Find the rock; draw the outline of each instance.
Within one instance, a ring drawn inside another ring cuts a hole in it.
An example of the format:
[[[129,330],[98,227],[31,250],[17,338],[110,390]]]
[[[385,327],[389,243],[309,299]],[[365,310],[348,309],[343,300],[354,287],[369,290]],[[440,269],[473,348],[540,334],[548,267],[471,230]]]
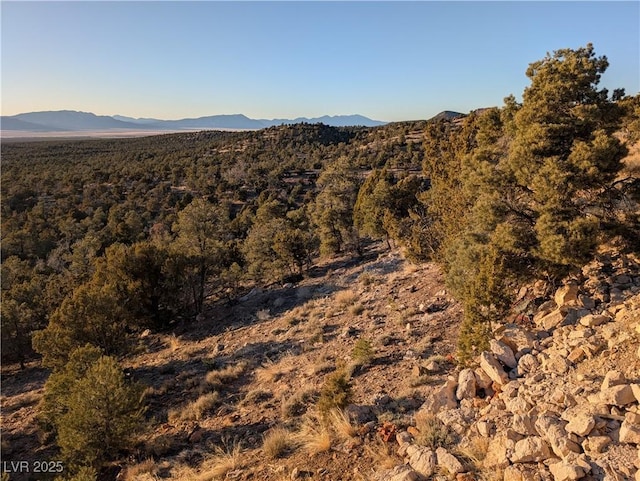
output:
[[[626,384],[626,380],[623,374],[619,371],[615,370],[610,370],[612,371],[608,371],[604,378],[603,382],[601,386],[601,390],[609,389],[614,386]]]
[[[432,476],[436,469],[436,454],[430,449],[415,445],[410,445],[406,451],[409,458],[409,465],[417,472],[426,477]]]
[[[485,437],[489,437],[492,433],[494,428],[494,424],[493,423],[489,421],[483,420],[484,421],[479,421],[476,425],[478,431],[481,436]]]
[[[493,382],[490,377],[486,373],[486,372],[480,368],[477,368],[474,373],[476,380],[476,384],[477,388],[485,390],[485,391],[491,388]]]
[[[567,458],[557,463],[549,465],[549,469],[554,478],[554,481],[574,481],[583,478],[592,469],[584,456],[585,455]]]
[[[476,395],[476,380],[473,369],[463,369],[460,373],[458,377],[458,385],[456,393],[456,397],[458,400],[467,399],[473,399]]]
[[[480,366],[485,373],[490,377],[492,381],[499,385],[503,385],[508,382],[508,378],[507,374],[496,359],[492,354],[485,351],[480,356]]]
[[[539,363],[535,356],[531,354],[525,354],[519,359],[518,366],[518,372],[521,374],[534,373],[539,366]]]
[[[378,481],[419,481],[423,479],[422,476],[408,466],[406,465],[400,465],[390,470],[385,471],[379,474],[377,478]]]
[[[534,318],[534,320],[538,326],[548,331],[553,329],[560,325],[563,322],[566,315],[566,311],[559,308],[544,316],[538,318]]]
[[[348,418],[352,422],[359,425],[365,424],[368,422],[376,420],[377,418],[374,411],[371,407],[366,405],[362,405],[350,404],[344,408],[344,413]]]
[[[582,361],[586,356],[586,352],[580,347],[576,347],[571,351],[567,357],[568,361],[575,365],[576,364]]]
[[[543,369],[547,372],[562,375],[567,373],[571,367],[569,361],[564,357],[557,353],[553,353],[552,355],[543,362]]]
[[[579,321],[581,325],[588,327],[594,327],[611,321],[610,317],[604,315],[588,314],[587,316],[581,317]]]
[[[503,481],[540,481],[540,474],[538,469],[530,469],[527,465],[519,464],[509,466],[504,470],[503,475]]]
[[[515,324],[507,324],[496,332],[495,337],[498,341],[503,343],[509,347],[516,355],[518,359],[518,353],[525,353],[522,351],[528,351],[534,348],[536,337],[529,331]]]
[[[554,300],[559,307],[569,304],[576,304],[578,300],[578,285],[574,282],[569,282],[564,286],[560,287],[556,292],[554,296]]]
[[[580,413],[570,419],[569,418],[569,423],[565,426],[566,432],[574,433],[580,436],[587,436],[592,430],[595,426],[595,421],[594,417],[585,413]]]
[[[554,453],[560,458],[564,458],[571,453],[581,453],[581,447],[575,442],[569,439],[568,435],[561,422],[553,416],[546,414],[538,417],[535,423],[535,427],[538,434],[549,443]]]
[[[401,447],[407,445],[408,445],[413,441],[413,437],[409,432],[405,431],[401,431],[396,434],[396,441]]]
[[[442,386],[434,390],[427,398],[420,409],[421,411],[424,410],[431,414],[435,414],[443,409],[454,409],[458,407],[458,405],[455,394],[456,392],[457,384],[456,379],[448,378]]]
[[[549,446],[542,438],[535,436],[530,436],[515,443],[514,451],[510,459],[512,463],[516,463],[539,462],[548,459],[552,456]]]
[[[603,452],[604,448],[609,445],[612,441],[610,437],[606,436],[589,436],[582,444],[583,449],[588,453],[599,453]]]
[[[456,474],[461,473],[465,471],[464,467],[460,461],[453,455],[449,453],[445,448],[439,447],[436,451],[437,462],[438,466],[443,468],[451,474]]]
[[[625,384],[623,385],[616,385],[607,389],[601,390],[598,397],[600,401],[605,404],[617,406],[623,406],[635,402],[636,400],[634,393],[630,385]]]
[[[514,414],[512,421],[512,429],[518,433],[525,436],[532,436],[537,434],[535,427],[535,416],[528,414]]]
[[[511,369],[515,368],[517,366],[517,362],[515,358],[514,353],[511,348],[507,345],[493,338],[490,342],[490,347],[491,351],[500,362],[507,367]]]
[[[630,422],[625,418],[620,428],[619,439],[621,443],[628,443],[633,444],[640,445],[640,424]]]
[[[501,469],[506,467],[510,464],[509,459],[509,455],[512,451],[515,445],[514,441],[508,438],[507,433],[501,432],[491,439],[487,448],[487,452],[483,461],[483,466],[488,469],[496,468]]]
[[[639,403],[640,403],[640,384],[630,384],[630,386],[634,395],[634,396]],[[639,358],[640,356],[640,347],[639,349]]]

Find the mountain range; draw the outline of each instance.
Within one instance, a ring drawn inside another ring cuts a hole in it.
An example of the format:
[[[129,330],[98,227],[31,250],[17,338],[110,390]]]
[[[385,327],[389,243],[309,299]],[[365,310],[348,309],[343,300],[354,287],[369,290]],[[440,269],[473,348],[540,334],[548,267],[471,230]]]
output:
[[[383,125],[387,122],[370,119],[361,115],[348,115],[326,116],[311,118],[300,117],[295,119],[252,119],[242,114],[224,115],[217,115],[176,120],[164,120],[149,118],[132,118],[119,115],[109,116],[100,116],[92,113],[64,110],[23,113],[11,116],[0,116],[0,131],[55,132],[110,131],[130,130],[161,131],[219,129],[256,130],[281,124],[310,123],[321,123],[332,126],[362,126],[371,127]]]

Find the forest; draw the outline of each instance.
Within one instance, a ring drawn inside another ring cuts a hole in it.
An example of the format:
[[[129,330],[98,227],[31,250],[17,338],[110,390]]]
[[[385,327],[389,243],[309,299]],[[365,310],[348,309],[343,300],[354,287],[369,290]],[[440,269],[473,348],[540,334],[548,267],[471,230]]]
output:
[[[2,142],[2,362],[23,365],[37,359],[52,371],[40,406],[42,427],[56,442],[75,479],[93,479],[102,466],[121,455],[145,410],[140,387],[125,380],[118,362],[132,353],[141,333],[185,330],[218,303],[231,303],[254,287],[298,282],[318,259],[338,255],[361,256],[373,241],[398,250],[413,262],[435,261],[442,267],[449,288],[465,307],[456,360],[463,364],[487,346],[491,323],[507,316],[519,286],[534,279],[557,280],[587,263],[599,246],[614,239],[625,249],[640,251],[640,164],[625,162],[629,146],[640,140],[640,96],[598,88],[609,61],[590,46],[559,50],[530,65],[527,72],[530,82],[519,103],[511,94],[501,106],[477,110],[460,119],[394,123],[379,127],[331,127],[320,124],[283,125],[252,132],[198,132],[129,139]],[[85,398],[106,385],[113,398],[104,407],[111,422],[98,426]],[[100,444],[86,438],[88,428],[99,431]]]

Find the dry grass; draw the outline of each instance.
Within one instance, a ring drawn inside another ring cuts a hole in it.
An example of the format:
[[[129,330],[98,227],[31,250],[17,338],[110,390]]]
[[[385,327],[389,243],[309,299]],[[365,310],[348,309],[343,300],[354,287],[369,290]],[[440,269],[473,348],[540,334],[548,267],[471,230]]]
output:
[[[205,460],[196,479],[198,481],[211,481],[225,478],[227,474],[242,467],[242,452],[240,444],[237,442],[228,447],[216,447],[213,456]]]
[[[486,456],[489,444],[489,439],[481,436],[474,436],[466,441],[464,444],[459,444],[455,450],[455,452],[458,456],[466,461],[468,468],[474,471],[478,471],[482,469],[482,462]]]
[[[355,304],[354,304],[349,307],[349,313],[354,316],[358,316],[362,314],[365,310],[363,305],[359,303]]]
[[[333,431],[339,439],[344,441],[358,437],[357,427],[353,425],[348,417],[343,410],[335,409],[329,413],[328,420]]]
[[[314,455],[320,453],[328,451],[331,449],[332,441],[331,433],[327,426],[316,416],[306,416],[296,437],[305,450],[310,454]]]
[[[174,352],[178,350],[181,345],[181,342],[179,338],[174,334],[170,335],[167,340],[167,345],[171,352]]]
[[[419,412],[415,415],[416,427],[420,433],[415,438],[416,443],[435,450],[439,447],[449,448],[455,444],[455,438],[446,426],[435,416],[429,413]]]
[[[290,419],[302,415],[307,411],[308,405],[315,401],[318,393],[314,388],[304,388],[297,391],[292,395],[283,395],[281,398],[281,417],[284,419]]]
[[[152,481],[157,479],[156,475],[158,471],[157,463],[152,459],[148,459],[137,464],[127,467],[123,477],[123,481]]]
[[[198,421],[200,420],[219,403],[220,397],[218,393],[214,391],[214,392],[202,395],[194,401],[180,408],[173,409],[169,410],[168,417],[169,422],[173,423],[181,421]]]
[[[339,292],[335,295],[334,300],[340,308],[345,308],[353,304],[358,300],[358,295],[352,290],[344,290]]]
[[[296,446],[296,439],[292,433],[283,428],[273,428],[264,435],[263,440],[263,445],[262,449],[265,456],[271,459],[277,459],[283,457]]]
[[[374,443],[369,443],[365,446],[365,450],[370,458],[373,460],[373,465],[380,469],[393,469],[397,464],[402,464],[403,460],[396,455],[394,443],[386,443],[376,435]]]
[[[261,367],[256,370],[256,380],[261,383],[272,383],[277,381],[285,375],[288,374],[294,370],[293,360],[290,356],[277,363],[270,361],[265,362]]]
[[[205,378],[206,385],[217,388],[238,378],[244,373],[247,367],[247,361],[243,361],[235,365],[230,365],[223,368],[224,369],[210,371]]]

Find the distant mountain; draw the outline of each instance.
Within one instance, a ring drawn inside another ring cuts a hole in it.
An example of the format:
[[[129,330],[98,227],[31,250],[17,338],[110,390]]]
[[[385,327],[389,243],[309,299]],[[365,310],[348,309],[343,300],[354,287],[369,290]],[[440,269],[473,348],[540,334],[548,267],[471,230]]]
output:
[[[453,111],[443,111],[428,120],[429,121],[452,120],[457,118],[464,117],[467,115],[465,114]]]
[[[121,121],[109,116],[98,116],[92,113],[89,113],[64,110],[66,111],[51,111],[24,113],[9,117],[2,117],[2,130],[21,130],[5,126],[5,121],[10,119],[19,120],[27,123],[36,125],[38,131],[87,131],[140,128],[140,126],[135,124]]]
[[[331,126],[384,126],[385,122],[378,121],[359,115],[349,115],[327,116],[314,118],[278,119],[253,119],[241,114],[209,116],[176,120],[165,120],[149,118],[133,118],[119,115],[111,116],[99,116],[92,113],[64,110],[66,111],[55,111],[33,112],[1,117],[0,128],[4,131],[54,132],[67,131],[75,132],[90,131],[121,130],[147,130],[151,131],[223,129],[255,130],[278,125],[300,123],[321,123]]]

